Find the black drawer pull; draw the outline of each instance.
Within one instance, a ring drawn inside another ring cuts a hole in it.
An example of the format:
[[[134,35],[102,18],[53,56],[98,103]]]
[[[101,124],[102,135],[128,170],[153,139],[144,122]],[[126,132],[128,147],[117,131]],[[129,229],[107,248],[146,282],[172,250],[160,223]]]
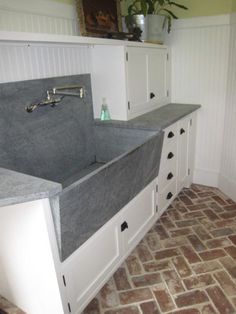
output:
[[[171,172],[167,175],[167,180],[171,180],[174,176]]]
[[[172,159],[174,156],[175,155],[171,152],[170,152],[167,157],[168,159]]]
[[[128,224],[125,220],[121,225],[121,232],[122,232],[126,229],[128,229]]]
[[[173,138],[174,136],[174,134],[171,130],[168,134],[168,138]]]
[[[170,191],[167,195],[166,199],[169,200],[173,197],[173,195]]]
[[[155,97],[155,95],[152,91],[150,94],[150,99],[156,98]]]
[[[180,130],[180,133],[181,135],[185,133],[185,131],[182,127]]]

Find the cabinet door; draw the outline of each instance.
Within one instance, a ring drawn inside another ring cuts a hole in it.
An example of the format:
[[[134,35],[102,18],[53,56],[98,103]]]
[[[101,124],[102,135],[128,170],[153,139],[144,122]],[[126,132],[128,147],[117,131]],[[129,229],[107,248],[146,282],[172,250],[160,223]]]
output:
[[[138,113],[142,113],[148,101],[148,94],[147,83],[148,85],[147,68],[148,58],[147,49],[143,48],[133,47],[128,47],[127,50],[127,90],[129,105],[129,113],[133,116],[137,115]]]
[[[150,228],[154,222],[156,217],[156,180],[151,183],[138,195],[128,204],[126,206],[123,211],[123,216],[124,220],[123,223],[127,223],[123,226],[126,227],[123,231],[124,241],[124,248],[127,255],[139,242]]]
[[[121,255],[120,226],[121,223],[119,214],[106,224],[83,245],[62,264],[62,269],[64,276],[64,281],[68,302],[70,305],[70,309],[72,313],[81,313],[84,308],[89,302],[94,295],[98,292],[109,278],[121,259]]]
[[[185,186],[188,178],[189,166],[189,129],[190,119],[189,117],[185,119],[178,122],[178,130],[179,134],[178,135],[178,182],[177,186],[178,192]]]
[[[149,97],[151,101],[160,104],[164,104],[163,102],[165,101],[168,96],[167,77],[167,49],[149,49],[148,56],[148,91]]]

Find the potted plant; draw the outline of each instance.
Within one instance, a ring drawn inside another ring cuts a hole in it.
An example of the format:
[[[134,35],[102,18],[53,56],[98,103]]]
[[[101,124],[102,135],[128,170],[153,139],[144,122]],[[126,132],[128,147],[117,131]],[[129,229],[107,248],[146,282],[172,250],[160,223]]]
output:
[[[187,7],[176,2],[169,0],[134,0],[128,7],[128,14],[125,18],[126,24],[130,30],[134,27],[139,27],[145,34],[148,40],[152,39],[149,37],[157,37],[161,35],[163,38],[163,32],[165,29],[170,33],[172,24],[172,19],[179,19],[172,11],[172,7],[177,7],[181,9],[187,10]]]

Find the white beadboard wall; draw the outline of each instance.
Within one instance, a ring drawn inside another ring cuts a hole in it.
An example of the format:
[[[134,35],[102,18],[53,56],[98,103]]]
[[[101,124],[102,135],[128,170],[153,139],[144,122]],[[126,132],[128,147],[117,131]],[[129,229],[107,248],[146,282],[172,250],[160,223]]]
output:
[[[24,32],[45,33],[57,34],[74,35],[79,35],[79,29],[76,11],[74,6],[68,4],[60,3],[54,1],[38,0],[0,0],[0,30],[9,31],[19,31]]]
[[[172,102],[189,103],[201,104],[202,106],[198,115],[194,181],[196,183],[214,186],[218,186],[220,170],[224,127],[224,121],[226,94],[230,28],[229,21],[229,14],[224,16],[204,17],[181,20],[177,21],[171,34],[168,39],[168,43],[171,45],[172,57]]]
[[[236,14],[232,14],[232,19],[230,37],[230,44],[229,65],[227,89],[226,105],[225,120],[225,126],[223,146],[222,155],[222,160],[220,178],[219,186],[223,192],[230,196],[236,202],[236,57]]]
[[[90,62],[90,55],[91,49],[87,46],[77,46],[49,44],[42,44],[0,43],[0,83],[24,80],[69,75],[91,73]]]

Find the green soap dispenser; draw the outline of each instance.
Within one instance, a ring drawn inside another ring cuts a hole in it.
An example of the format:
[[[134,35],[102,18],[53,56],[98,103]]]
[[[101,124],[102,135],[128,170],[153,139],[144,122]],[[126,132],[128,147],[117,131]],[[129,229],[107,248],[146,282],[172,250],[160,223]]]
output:
[[[108,108],[107,104],[106,103],[106,98],[103,98],[102,100],[102,104],[101,111],[100,120],[104,121],[107,120],[111,120],[110,114]]]

